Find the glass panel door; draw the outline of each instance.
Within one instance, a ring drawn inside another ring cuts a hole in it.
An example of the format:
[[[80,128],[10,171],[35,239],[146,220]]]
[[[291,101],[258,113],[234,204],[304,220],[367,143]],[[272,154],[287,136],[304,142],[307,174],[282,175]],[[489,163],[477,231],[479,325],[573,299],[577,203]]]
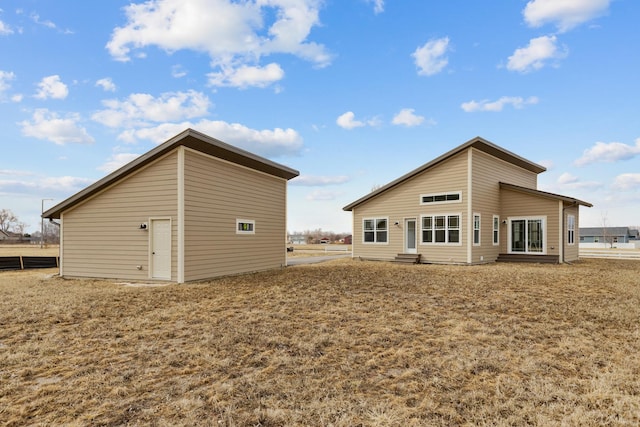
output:
[[[543,239],[542,224],[542,220],[538,219],[533,220],[527,220],[527,232],[528,252],[543,252]]]
[[[525,234],[526,220],[511,220],[511,252],[525,252]]]
[[[416,219],[406,219],[405,222],[405,230],[406,235],[405,237],[406,243],[406,247],[405,249],[406,253],[417,253],[416,243],[417,239],[416,224]]]

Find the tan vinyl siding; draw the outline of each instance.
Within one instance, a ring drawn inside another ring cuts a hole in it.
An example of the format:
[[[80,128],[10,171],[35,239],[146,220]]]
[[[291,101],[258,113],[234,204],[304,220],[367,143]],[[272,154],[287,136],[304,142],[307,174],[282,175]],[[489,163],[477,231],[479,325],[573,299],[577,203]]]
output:
[[[560,217],[558,210],[558,201],[554,199],[540,197],[515,191],[501,189],[502,210],[500,214],[501,220],[507,220],[511,217],[523,217],[546,216],[546,239],[545,243],[546,249],[546,255],[559,255],[560,252],[558,239],[560,227],[559,221]],[[500,225],[501,237],[500,246],[502,253],[507,253],[508,249],[507,245],[508,241],[508,225]]]
[[[150,217],[172,217],[172,243],[175,247],[177,240],[176,224],[177,206],[177,154],[173,152],[149,165],[132,175],[118,182],[90,199],[63,213],[63,242],[61,253],[63,261],[62,272],[63,276],[114,278],[136,280],[143,280],[149,278],[148,245],[150,232],[139,228],[140,224],[148,222]],[[172,251],[172,281],[176,278],[177,256],[176,251]]]
[[[396,254],[404,252],[404,218],[415,218],[417,222],[418,243],[417,248],[423,262],[445,262],[462,263],[466,262],[466,240],[468,231],[466,226],[467,186],[467,155],[464,151],[443,162],[354,208],[353,213],[353,227],[354,231],[353,250],[354,257],[369,259],[392,260]],[[420,231],[420,216],[435,214],[461,214],[461,243],[449,245],[421,244]],[[363,218],[388,218],[389,229],[388,234],[388,244],[375,244],[363,243]],[[462,202],[434,205],[420,205],[420,194],[462,192]],[[393,224],[398,221],[398,226]]]
[[[578,206],[564,207],[564,231],[563,235],[564,249],[564,261],[570,262],[575,261],[579,259],[579,243],[580,239],[579,226],[579,210]],[[575,218],[574,239],[574,245],[569,245],[567,241],[568,237],[568,230],[567,223],[568,225],[567,217],[572,214]]]
[[[500,190],[499,183],[504,182],[529,188],[536,189],[537,181],[537,174],[533,172],[496,158],[472,147],[472,193],[473,203],[471,211],[481,215],[481,246],[472,246],[472,263],[496,261],[504,242],[507,238],[507,227],[501,223],[506,218],[500,217],[499,234],[500,245],[493,246],[493,215],[500,215]]]
[[[185,153],[184,186],[185,280],[190,281],[219,276],[277,268],[286,264],[285,242],[286,230],[286,180],[253,170],[187,149]],[[236,219],[255,220],[255,234],[240,235],[236,233]]]

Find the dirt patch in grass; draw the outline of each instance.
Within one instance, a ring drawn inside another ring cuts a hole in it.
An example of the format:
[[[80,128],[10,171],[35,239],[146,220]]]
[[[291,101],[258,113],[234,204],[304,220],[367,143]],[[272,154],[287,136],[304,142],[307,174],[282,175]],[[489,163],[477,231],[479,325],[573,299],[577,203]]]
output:
[[[68,280],[50,276],[54,271],[0,273],[0,425],[201,425],[230,426],[331,425],[335,426],[440,425],[551,425],[600,426],[637,425],[640,421],[640,261],[587,260],[573,265],[496,264],[470,267],[396,264],[345,260],[192,284],[147,288],[126,287],[110,281]]]

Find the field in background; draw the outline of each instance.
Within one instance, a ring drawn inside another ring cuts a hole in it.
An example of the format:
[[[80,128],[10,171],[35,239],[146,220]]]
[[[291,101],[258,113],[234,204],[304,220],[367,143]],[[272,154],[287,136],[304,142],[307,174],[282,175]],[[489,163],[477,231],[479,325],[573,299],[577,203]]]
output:
[[[287,257],[304,257],[315,256],[336,255],[340,254],[351,253],[352,245],[334,244],[309,244],[307,245],[288,245],[286,246],[295,248],[293,252],[287,252]]]
[[[0,244],[0,256],[59,256],[59,245],[45,245],[42,249],[39,244]]]
[[[112,281],[62,279],[51,275],[57,270],[0,272],[0,424],[7,426],[30,425],[200,425],[233,426],[331,425],[335,426],[518,425],[620,426],[640,424],[640,261],[589,260],[570,265],[496,264],[471,267],[399,264],[342,260],[185,285],[134,287]]]

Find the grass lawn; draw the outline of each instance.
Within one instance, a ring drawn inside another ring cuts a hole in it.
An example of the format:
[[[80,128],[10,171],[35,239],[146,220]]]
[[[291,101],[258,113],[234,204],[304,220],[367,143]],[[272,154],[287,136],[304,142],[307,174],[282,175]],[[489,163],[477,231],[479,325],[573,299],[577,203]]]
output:
[[[588,260],[571,265],[496,264],[477,266],[400,265],[344,259],[186,285],[135,288],[112,281],[62,279],[51,275],[55,270],[0,272],[0,426],[40,425],[279,426],[413,426],[435,425],[634,426],[640,424],[640,261]]]

